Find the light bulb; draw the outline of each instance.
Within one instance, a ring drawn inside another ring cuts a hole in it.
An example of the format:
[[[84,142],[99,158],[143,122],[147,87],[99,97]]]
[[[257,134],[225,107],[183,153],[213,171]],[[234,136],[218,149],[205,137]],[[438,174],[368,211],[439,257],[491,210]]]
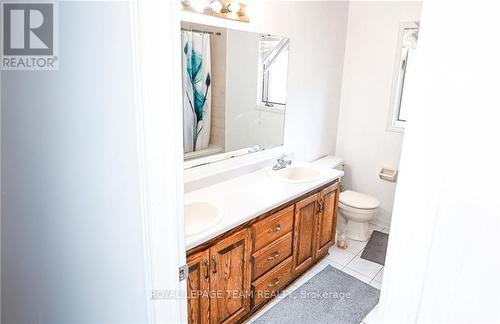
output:
[[[230,3],[228,7],[230,12],[236,13],[240,10],[240,6],[239,2],[234,1]]]
[[[221,11],[223,7],[220,1],[216,0],[215,0],[210,4],[210,8],[215,12],[219,12]]]
[[[191,8],[196,11],[201,13],[205,10],[206,6],[206,1],[204,0],[191,0],[190,3]]]

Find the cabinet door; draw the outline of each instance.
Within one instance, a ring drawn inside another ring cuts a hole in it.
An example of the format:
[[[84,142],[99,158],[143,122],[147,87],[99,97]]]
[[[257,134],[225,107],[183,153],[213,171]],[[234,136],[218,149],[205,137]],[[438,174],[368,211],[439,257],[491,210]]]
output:
[[[188,323],[193,324],[209,324],[209,294],[208,296],[209,288],[210,272],[209,265],[209,250],[207,250],[188,256],[187,263],[189,271],[189,275],[187,281],[188,303]]]
[[[327,255],[329,247],[333,245],[335,241],[337,215],[338,189],[338,184],[336,184],[323,189],[318,195],[319,212],[317,215],[316,244],[316,251],[315,258],[318,259]]]
[[[210,323],[223,323],[236,322],[250,311],[250,294],[251,284],[250,279],[251,275],[250,270],[250,256],[251,250],[250,233],[250,229],[244,229],[222,240],[210,248],[211,275],[210,276],[210,290],[211,294],[210,303]]]
[[[317,206],[317,193],[302,200],[295,205],[293,252],[293,275],[296,276],[311,266],[314,260],[315,243],[316,243],[315,235]]]

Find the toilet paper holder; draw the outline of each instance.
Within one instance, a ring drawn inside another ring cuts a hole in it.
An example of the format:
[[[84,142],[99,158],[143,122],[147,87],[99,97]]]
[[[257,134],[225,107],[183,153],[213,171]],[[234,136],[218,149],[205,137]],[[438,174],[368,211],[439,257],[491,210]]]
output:
[[[386,168],[382,168],[380,172],[379,173],[379,178],[390,182],[396,182],[397,180],[398,170],[395,170]]]

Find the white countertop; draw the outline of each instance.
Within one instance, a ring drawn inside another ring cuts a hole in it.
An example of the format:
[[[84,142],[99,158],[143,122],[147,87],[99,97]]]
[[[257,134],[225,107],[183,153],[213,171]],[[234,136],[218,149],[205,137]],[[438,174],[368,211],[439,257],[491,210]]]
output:
[[[200,189],[185,194],[185,202],[198,201],[204,201],[215,205],[222,210],[224,215],[219,223],[213,227],[201,233],[186,237],[186,249],[188,250],[213,238],[239,225],[323,185],[343,176],[343,171],[317,166],[313,167],[321,171],[321,177],[315,181],[299,183],[290,183],[273,180],[267,174],[270,168],[266,168]],[[307,164],[294,162],[293,166]]]

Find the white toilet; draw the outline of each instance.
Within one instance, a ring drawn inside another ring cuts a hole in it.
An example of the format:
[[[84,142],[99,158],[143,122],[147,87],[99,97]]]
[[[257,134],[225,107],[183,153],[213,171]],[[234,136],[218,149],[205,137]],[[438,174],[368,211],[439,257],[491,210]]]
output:
[[[369,195],[349,190],[347,190],[340,193],[339,202],[339,210],[340,214],[347,222],[345,229],[347,237],[354,240],[363,241],[367,241],[369,238],[368,222],[372,220],[377,214],[380,202],[375,198]]]
[[[339,212],[343,219],[346,223],[345,228],[345,234],[351,239],[361,241],[367,241],[369,238],[369,233],[368,224],[377,214],[380,203],[377,199],[369,195],[350,190],[346,190],[340,193],[339,202]],[[344,171],[344,160],[335,156],[328,156],[313,162],[315,164]]]

